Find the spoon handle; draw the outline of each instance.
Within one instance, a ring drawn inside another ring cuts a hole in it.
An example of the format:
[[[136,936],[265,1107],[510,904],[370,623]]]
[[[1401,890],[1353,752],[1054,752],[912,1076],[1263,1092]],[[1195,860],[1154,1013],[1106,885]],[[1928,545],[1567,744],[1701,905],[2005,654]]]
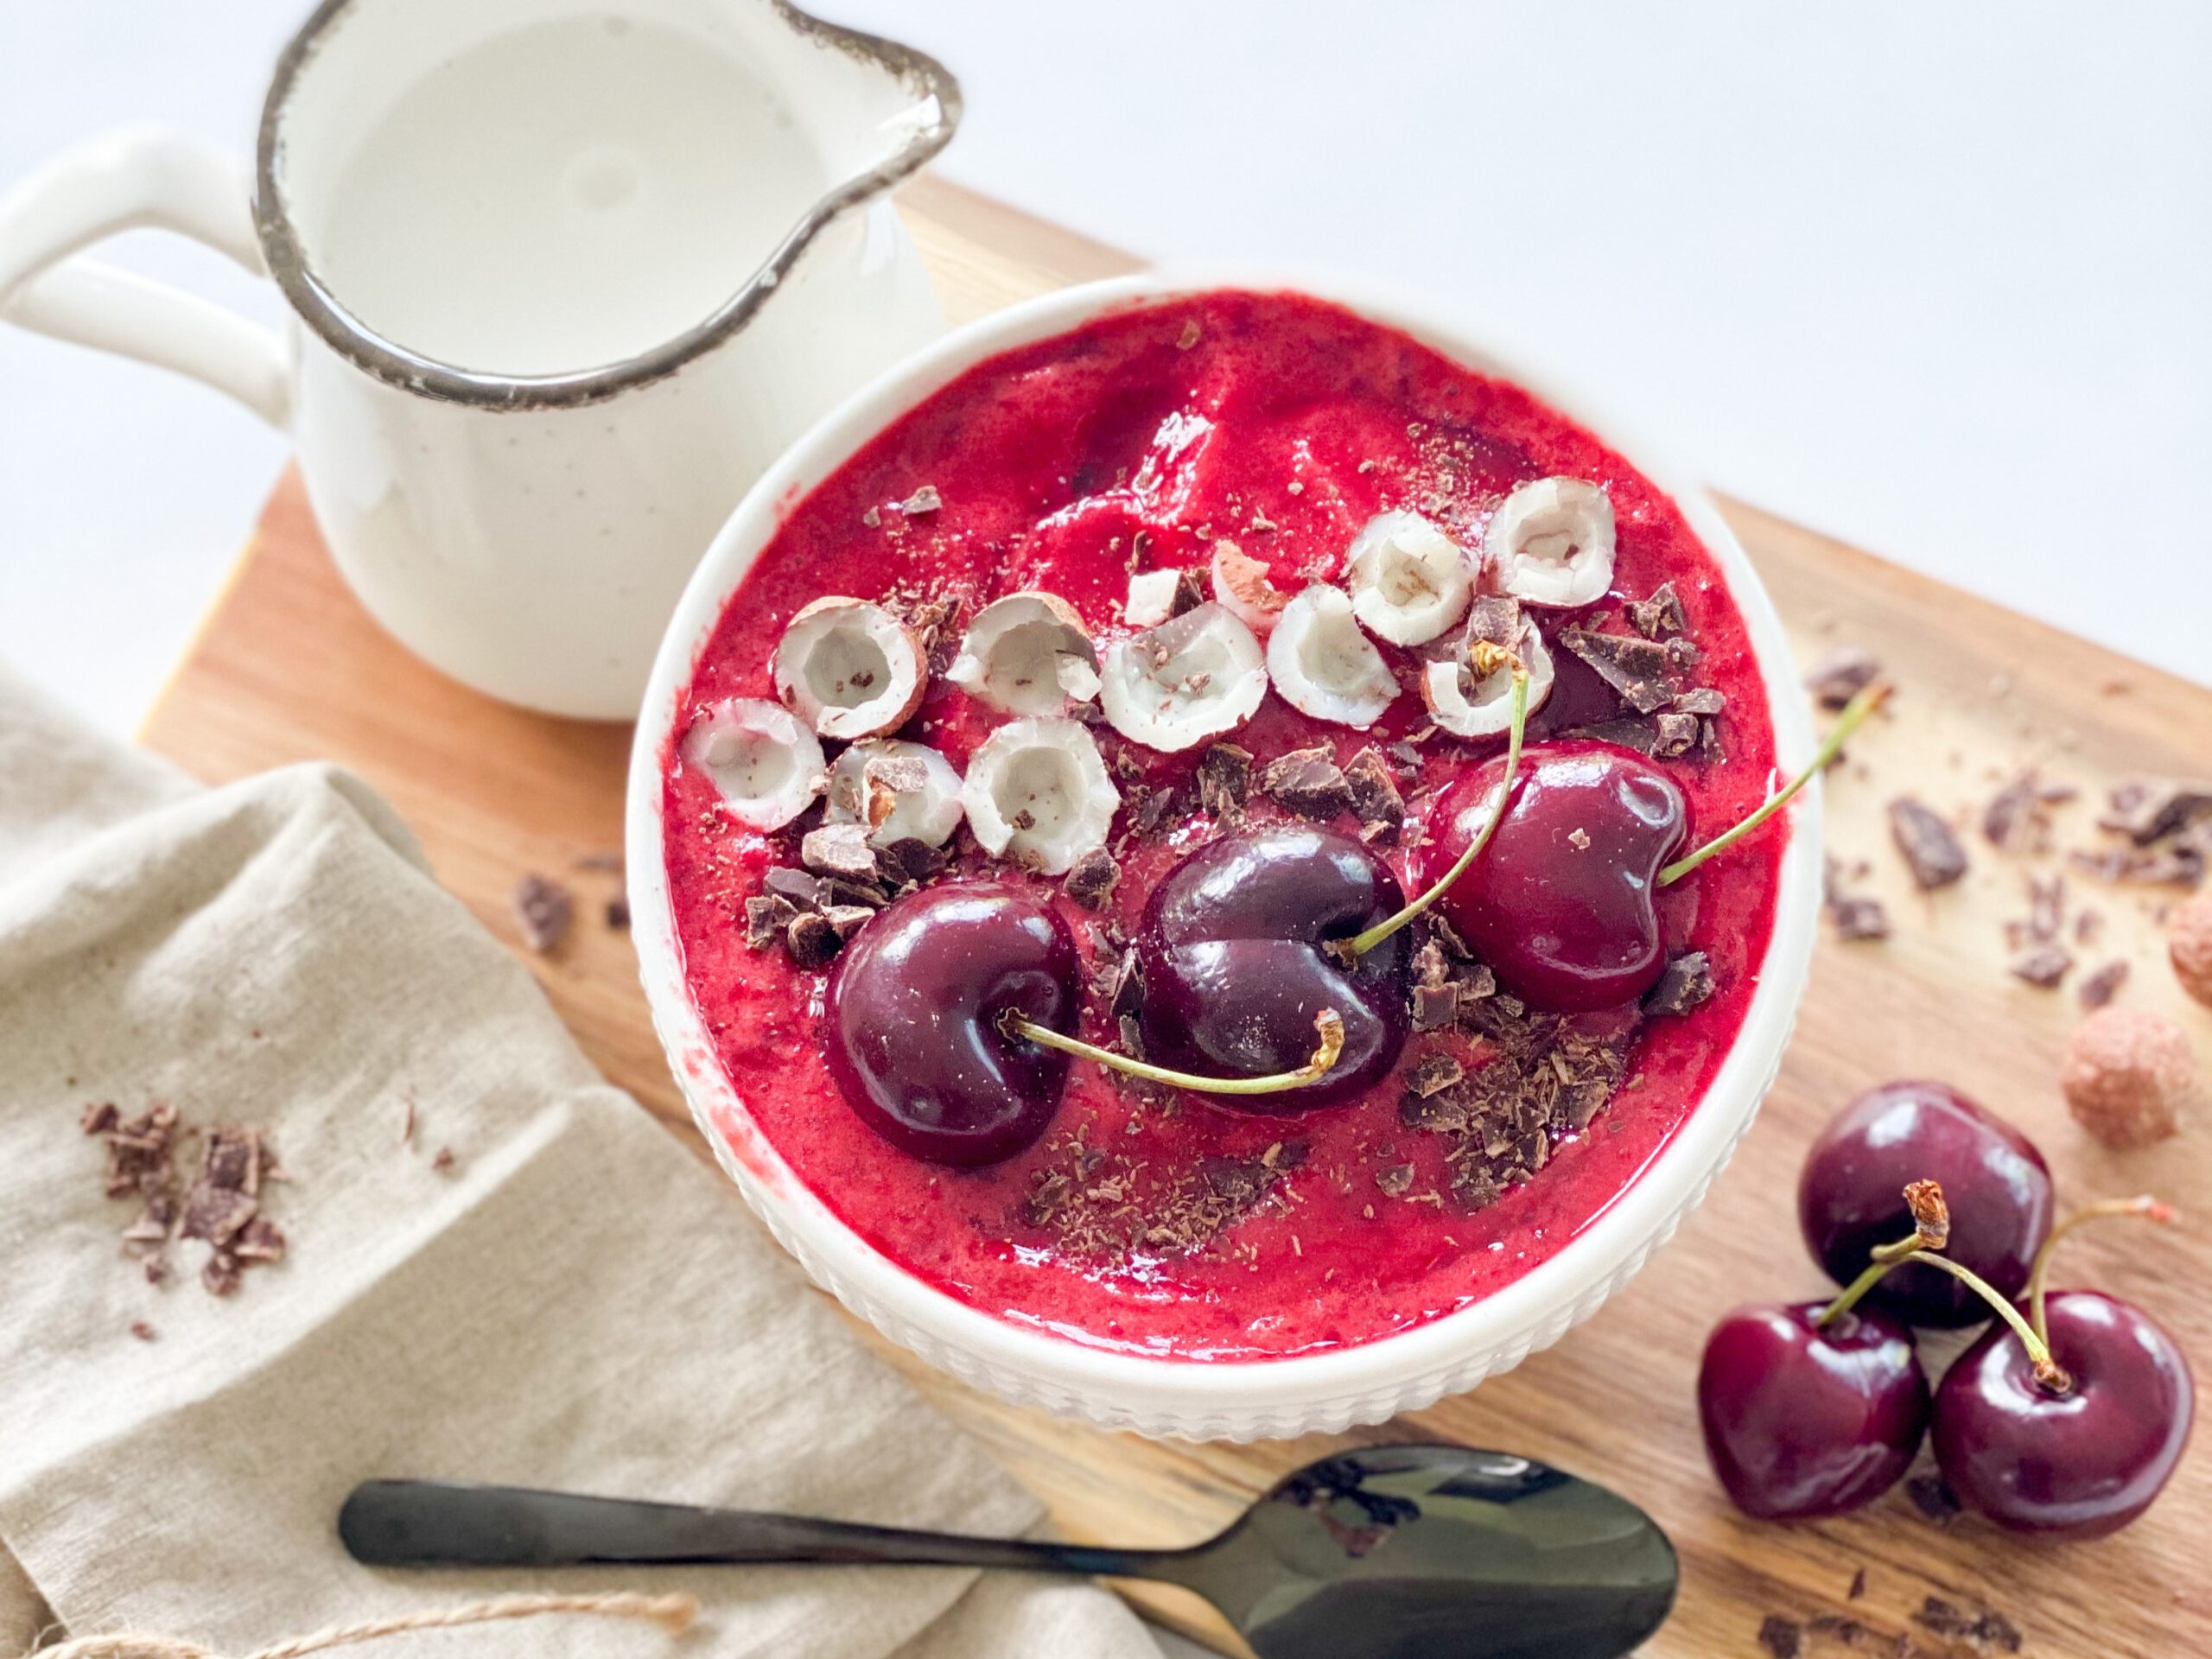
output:
[[[645,1565],[796,1563],[951,1565],[1125,1576],[1155,1576],[1182,1552],[1116,1550],[1041,1541],[979,1538],[783,1516],[507,1487],[414,1480],[377,1480],[354,1488],[339,1515],[339,1533],[350,1555],[365,1565],[403,1567],[555,1567],[607,1563]]]

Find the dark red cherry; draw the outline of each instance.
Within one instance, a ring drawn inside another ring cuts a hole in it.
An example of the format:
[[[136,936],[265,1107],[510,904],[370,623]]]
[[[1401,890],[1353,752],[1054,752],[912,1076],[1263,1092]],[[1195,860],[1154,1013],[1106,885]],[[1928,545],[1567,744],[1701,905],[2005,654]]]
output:
[[[1904,1325],[1861,1304],[1820,1327],[1815,1322],[1826,1303],[1739,1306],[1721,1320],[1707,1344],[1698,1382],[1698,1402],[1709,1459],[1726,1491],[1739,1509],[1758,1519],[1800,1520],[1837,1515],[1862,1506],[1885,1492],[1906,1472],[1921,1444],[1929,1413],[1929,1388]]]
[[[1872,1248],[1911,1236],[1915,1227],[1901,1193],[1907,1182],[1930,1179],[1942,1185],[1952,1221],[1946,1255],[1982,1276],[2003,1296],[2015,1299],[2025,1289],[2035,1255],[2051,1230],[2054,1201],[2051,1179],[2040,1153],[2020,1132],[1947,1084],[1905,1080],[1873,1088],[1844,1108],[1817,1137],[1802,1172],[1798,1198],[1802,1230],[1810,1251],[1838,1285],[1848,1284],[1868,1265]],[[1989,1319],[1988,1306],[1967,1286],[1935,1268],[1911,1262],[1885,1276],[1866,1299],[1916,1326],[1955,1328]]]
[[[2131,1304],[2093,1291],[2069,1291],[2047,1297],[2048,1338],[2053,1357],[2071,1377],[2071,1389],[2057,1393],[2037,1382],[2022,1344],[2008,1326],[1997,1323],[1954,1363],[1936,1393],[1932,1443],[1946,1481],[1965,1504],[2010,1529],[2080,1538],[2099,1537],[2128,1524],[2148,1507],[2171,1477],[2187,1442],[2193,1418],[2193,1378],[2183,1351],[2163,1328]]]
[[[1684,844],[1687,810],[1681,791],[1662,772],[1630,750],[1591,741],[1562,741],[1526,749],[1506,815],[1478,860],[1438,902],[1444,917],[1512,992],[1541,1009],[1575,1013],[1614,1006],[1642,995],[1657,979],[1666,960],[1654,907],[1656,874]],[[1428,813],[1428,837],[1414,857],[1414,880],[1424,890],[1442,878],[1483,825],[1486,803],[1503,772],[1502,756],[1458,777],[1440,794]]]
[[[1311,825],[1281,823],[1250,828],[1218,838],[1178,862],[1155,889],[1147,904],[1136,946],[1143,992],[1140,1026],[1147,1060],[1178,1070],[1211,1076],[1254,1076],[1295,1071],[1313,1057],[1317,1014],[1333,1007],[1344,1020],[1344,1045],[1334,1067],[1319,1082],[1269,1095],[1219,1098],[1249,1110],[1287,1113],[1348,1101],[1387,1075],[1396,1064],[1408,1033],[1410,938],[1403,929],[1348,966],[1326,947],[1389,918],[1403,905],[1402,889],[1387,865],[1354,838]]]
[[[900,898],[866,924],[837,958],[827,990],[828,1064],[848,1102],[868,1126],[907,1154],[930,1161],[965,1166],[999,1161],[1031,1144],[1046,1130],[1057,1109],[1070,1065],[1068,1056],[1007,1034],[998,1022],[1009,1009],[1065,1033],[1074,1031],[1081,1005],[1083,973],[1067,924],[1048,905],[1014,887],[985,882],[948,882]]]

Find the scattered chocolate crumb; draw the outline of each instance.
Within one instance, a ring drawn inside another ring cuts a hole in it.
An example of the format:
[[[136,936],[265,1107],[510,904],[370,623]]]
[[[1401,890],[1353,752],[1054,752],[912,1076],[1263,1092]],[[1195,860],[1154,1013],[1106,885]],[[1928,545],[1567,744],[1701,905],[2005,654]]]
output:
[[[1841,709],[1880,672],[1878,661],[1862,647],[1847,645],[1834,647],[1815,660],[1805,675],[1805,683],[1815,700],[1825,709]]]
[[[807,870],[825,875],[848,877],[867,881],[874,879],[877,870],[875,854],[868,843],[866,829],[859,823],[827,824],[804,833],[801,843],[801,861]]]
[[[1631,624],[1641,635],[1649,639],[1685,632],[1688,624],[1684,607],[1671,581],[1662,584],[1643,600],[1630,601],[1624,608]]]
[[[2016,950],[2008,963],[2008,972],[2026,982],[2046,990],[2058,986],[2074,964],[2073,954],[2063,945],[2049,939],[2031,941]]]
[[[1762,1648],[1774,1659],[1799,1659],[1802,1650],[1802,1627],[1794,1621],[1779,1615],[1768,1615],[1764,1618],[1758,1634],[1758,1639]]]
[[[130,1335],[142,1342],[150,1343],[158,1339],[159,1333],[154,1326],[145,1320],[133,1321],[128,1327]]]
[[[939,491],[933,485],[923,485],[898,505],[898,510],[904,515],[910,517],[935,512],[943,505]]]
[[[899,886],[915,885],[928,881],[944,871],[950,859],[944,850],[916,837],[904,837],[874,850],[880,875]]]
[[[2111,1002],[2127,977],[2131,967],[2127,960],[2116,958],[2106,963],[2085,978],[2078,986],[2076,995],[2081,1006],[2092,1010],[2103,1007]]]
[[[626,898],[617,897],[606,900],[603,913],[606,925],[610,931],[623,931],[630,929],[632,918],[629,904]]]
[[[1111,854],[1102,846],[1087,851],[1076,861],[1065,880],[1064,889],[1071,899],[1084,908],[1096,911],[1105,907],[1121,878],[1121,868]]]
[[[794,908],[800,910],[816,908],[823,901],[824,887],[820,878],[796,868],[778,866],[768,868],[762,875],[763,893],[784,899]]]
[[[87,1103],[80,1112],[79,1125],[81,1132],[88,1135],[103,1134],[116,1128],[120,1120],[118,1107],[112,1102]]]
[[[1659,732],[1654,721],[1624,716],[1595,722],[1573,729],[1567,735],[1613,744],[1649,757],[1655,753],[1660,742]]]
[[[430,1166],[434,1172],[442,1174],[449,1173],[455,1167],[456,1162],[455,1155],[449,1147],[441,1147],[433,1156]]]
[[[1843,890],[1841,866],[1831,857],[1824,866],[1823,904],[1841,940],[1880,940],[1889,937],[1891,929],[1886,910],[1879,900],[1871,896],[1852,894]]]
[[[512,907],[527,948],[540,955],[551,951],[567,933],[573,921],[573,899],[566,888],[540,874],[531,874],[524,875],[512,895]]]
[[[1912,1622],[1941,1637],[1968,1640],[1975,1644],[2012,1652],[2019,1651],[2023,1637],[2016,1626],[2000,1614],[1987,1612],[1971,1617],[1949,1601],[1931,1595],[1925,1598],[1921,1608],[1911,1616]]]
[[[1414,1166],[1408,1163],[1384,1166],[1376,1170],[1374,1178],[1376,1186],[1387,1196],[1396,1197],[1403,1195],[1411,1186],[1415,1173]]]
[[[1179,571],[1177,588],[1170,606],[1171,619],[1183,615],[1207,601],[1209,597],[1205,573],[1198,567],[1184,567]]]
[[[1262,772],[1262,790],[1292,812],[1309,819],[1325,820],[1351,810],[1354,797],[1344,772],[1337,766],[1326,744],[1290,752],[1268,763]]]
[[[1363,839],[1370,842],[1395,837],[1402,830],[1406,806],[1387,760],[1372,746],[1360,749],[1343,768],[1354,810],[1363,822]]]
[[[1519,600],[1510,595],[1486,594],[1478,596],[1471,606],[1464,629],[1465,642],[1470,646],[1478,642],[1509,648],[1517,647],[1523,631],[1523,617]]]
[[[881,521],[880,510],[876,506],[871,505],[863,512],[861,517],[862,525],[872,529],[880,527]]]
[[[1715,716],[1725,711],[1726,705],[1726,696],[1713,687],[1691,687],[1674,698],[1672,708],[1679,713],[1701,716]]]
[[[823,907],[820,914],[829,924],[841,943],[849,939],[870,920],[876,912],[872,907],[862,905],[830,905]]]
[[[1424,1099],[1459,1084],[1465,1076],[1465,1066],[1459,1059],[1443,1051],[1432,1051],[1421,1056],[1408,1079],[1408,1086],[1414,1093]]]
[[[1652,753],[1655,758],[1673,758],[1688,753],[1698,741],[1700,728],[1697,717],[1688,714],[1662,712],[1656,715],[1654,721],[1654,741]]]
[[[219,1249],[209,1256],[203,1267],[200,1277],[203,1287],[208,1293],[219,1297],[227,1297],[236,1293],[242,1282],[243,1268],[238,1259]]]
[[[1433,985],[1416,985],[1412,994],[1411,1003],[1414,1027],[1416,1031],[1427,1032],[1448,1027],[1457,1021],[1461,987],[1454,981]]]
[[[1241,822],[1249,795],[1254,757],[1250,752],[1233,743],[1220,742],[1211,745],[1201,758],[1195,771],[1200,808],[1226,827]]]
[[[2110,789],[2107,811],[2099,818],[2100,827],[2124,835],[2139,846],[2148,846],[2202,818],[2212,817],[2212,783],[2187,783],[2176,780],[2144,779],[2126,781]]]
[[[749,897],[746,901],[748,946],[754,950],[767,950],[781,939],[786,928],[799,912],[790,900],[779,894],[769,893]]]
[[[1674,659],[1667,648],[1654,641],[1630,635],[1599,633],[1580,626],[1560,629],[1557,641],[1587,664],[1638,714],[1651,715],[1666,707],[1675,695],[1665,681]]]
[[[1861,1567],[1856,1570],[1847,1593],[1847,1599],[1856,1600],[1863,1597],[1867,1588],[1868,1576],[1866,1567]]]
[[[1185,321],[1175,342],[1178,351],[1187,351],[1198,343],[1202,334],[1201,327],[1195,318]]]
[[[1889,808],[1892,835],[1917,887],[1931,891],[1956,881],[1965,874],[1968,862],[1963,848],[1945,820],[1915,798],[1906,796],[1892,800]]]
[[[2020,773],[1995,794],[1984,810],[1981,819],[1982,834],[1993,845],[2007,853],[2023,854],[2044,852],[2050,843],[2050,824],[2044,792],[2033,769]]]
[[[1710,999],[1715,988],[1707,952],[1687,950],[1669,958],[1658,980],[1643,999],[1645,1014],[1659,1016],[1684,1016]]]
[[[626,868],[624,853],[619,849],[593,849],[579,855],[572,861],[573,868],[581,870],[617,874],[622,874]]]
[[[1909,1498],[1924,1518],[1941,1527],[1948,1527],[1961,1513],[1961,1503],[1938,1474],[1923,1473],[1909,1477],[1904,1486]]]
[[[832,922],[823,913],[809,912],[797,914],[785,927],[785,945],[793,962],[802,969],[812,969],[825,966],[836,954],[843,943]]]

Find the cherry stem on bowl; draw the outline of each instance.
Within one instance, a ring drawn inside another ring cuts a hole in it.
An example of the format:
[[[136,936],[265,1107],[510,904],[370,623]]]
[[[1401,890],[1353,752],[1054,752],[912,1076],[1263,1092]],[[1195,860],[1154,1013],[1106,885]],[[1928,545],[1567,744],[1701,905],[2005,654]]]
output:
[[[1827,769],[1856,728],[1890,696],[1891,688],[1886,682],[1876,681],[1861,689],[1843,709],[1811,762],[1777,792],[1749,816],[1687,855],[1662,868],[1656,880],[1656,886],[1668,887],[1754,831],[1782,810],[1812,779]]]
[[[1354,963],[1409,925],[1436,903],[1471,866],[1490,841],[1508,810],[1523,745],[1529,687],[1529,672],[1516,656],[1499,650],[1496,666],[1510,666],[1512,672],[1510,715],[1505,767],[1497,793],[1498,805],[1471,838],[1466,849],[1437,882],[1393,915],[1344,943],[1337,950],[1344,959]]]
[[[1316,1015],[1317,1048],[1308,1063],[1293,1071],[1247,1077],[1215,1077],[1166,1068],[1068,1036],[1010,1010],[1000,1020],[1002,1032],[1096,1064],[1123,1074],[1185,1090],[1231,1096],[1255,1096],[1285,1091],[1316,1083],[1334,1066],[1343,1049],[1345,1034],[1342,1017],[1332,1008],[1324,1008]]]
[[[2054,1360],[2044,1336],[2005,1297],[1972,1270],[1939,1253],[1948,1242],[1948,1216],[1939,1183],[1923,1179],[1904,1189],[1916,1224],[1912,1236],[1874,1250],[1869,1266],[1812,1319],[1818,1330],[1847,1313],[1885,1276],[1906,1262],[1921,1262],[1951,1274],[1976,1292],[2018,1336],[2031,1360],[2037,1382],[2051,1394],[2064,1395],[2071,1391],[2074,1379]]]
[[[2133,1198],[2103,1200],[2083,1207],[2055,1224],[2033,1261],[2030,1281],[2031,1319],[2036,1332],[2047,1339],[2046,1291],[2050,1262],[2058,1243],[2075,1229],[2086,1223],[2116,1217],[2133,1217],[2172,1225],[2178,1217],[2171,1206],[2151,1196],[2144,1195]]]

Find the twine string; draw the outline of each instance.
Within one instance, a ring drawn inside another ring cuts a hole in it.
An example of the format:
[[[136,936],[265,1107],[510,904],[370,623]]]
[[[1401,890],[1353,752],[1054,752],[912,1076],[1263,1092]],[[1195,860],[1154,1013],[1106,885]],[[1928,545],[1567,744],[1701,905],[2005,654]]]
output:
[[[409,1632],[549,1615],[590,1615],[626,1618],[654,1624],[673,1635],[688,1630],[698,1613],[696,1598],[685,1594],[656,1595],[626,1592],[577,1595],[512,1595],[446,1609],[333,1626],[257,1649],[244,1659],[302,1659],[303,1656]],[[35,1659],[222,1659],[222,1656],[192,1642],[159,1634],[125,1632],[84,1636],[36,1652]]]

